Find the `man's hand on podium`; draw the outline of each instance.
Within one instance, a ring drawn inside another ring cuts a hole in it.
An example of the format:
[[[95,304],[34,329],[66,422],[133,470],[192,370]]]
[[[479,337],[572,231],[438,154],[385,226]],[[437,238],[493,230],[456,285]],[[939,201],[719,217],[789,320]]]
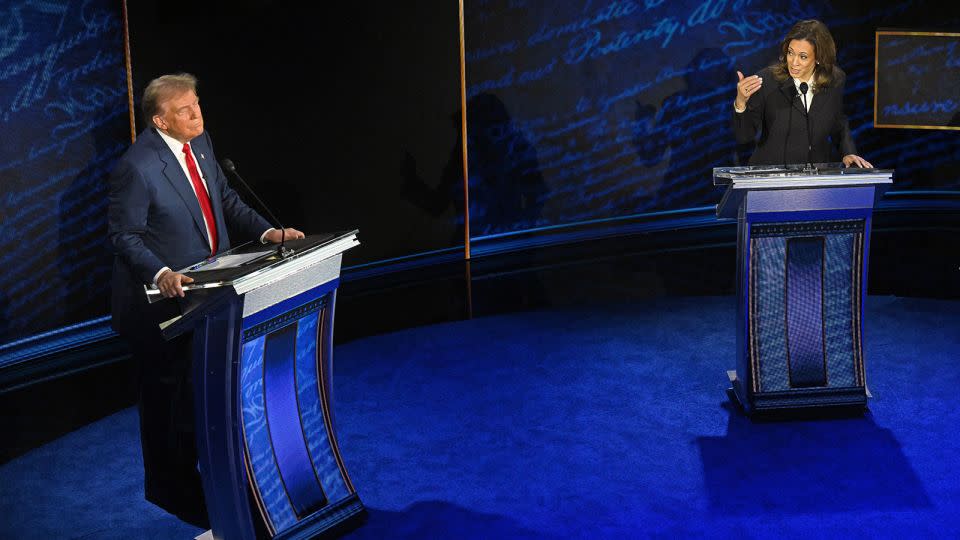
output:
[[[294,228],[284,228],[284,240],[296,240],[305,238],[305,234],[302,232]],[[264,236],[264,240],[268,242],[277,243],[281,243],[281,230],[277,229],[270,229]]]
[[[170,298],[175,296],[184,297],[184,292],[182,286],[193,282],[193,279],[183,274],[171,270],[167,270],[160,275],[157,280],[157,286],[164,298]]]

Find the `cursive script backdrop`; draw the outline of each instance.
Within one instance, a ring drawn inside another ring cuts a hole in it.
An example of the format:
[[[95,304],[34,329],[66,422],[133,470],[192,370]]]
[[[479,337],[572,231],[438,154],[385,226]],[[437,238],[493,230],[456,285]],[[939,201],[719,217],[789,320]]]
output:
[[[120,4],[113,0],[77,0],[60,2],[30,1],[3,2],[0,8],[0,212],[0,343],[53,328],[107,314],[112,256],[106,240],[107,175],[130,141]]]
[[[712,167],[744,164],[751,148],[737,148],[730,125],[738,69],[748,75],[775,61],[780,40],[797,20],[817,17],[829,26],[839,46],[839,64],[847,73],[846,108],[860,153],[876,166],[897,170],[897,188],[960,187],[956,164],[960,159],[956,134],[873,131],[874,31],[881,26],[918,24],[960,27],[957,10],[923,1],[887,2],[776,2],[768,0],[585,0],[562,2],[527,0],[477,0],[466,2],[466,43],[471,236],[475,238],[547,226],[554,226],[715,204],[720,194],[712,185]]]
[[[878,127],[914,126],[933,129],[944,128],[960,129],[960,27],[953,34],[894,31],[877,31],[877,74],[875,121]]]
[[[838,41],[840,64],[848,74],[846,105],[860,153],[879,167],[896,169],[896,190],[957,190],[960,152],[956,131],[873,129],[874,45],[876,28],[960,29],[957,3],[912,0],[775,2],[771,0],[465,0],[470,229],[475,240],[554,227],[575,229],[580,224],[714,205],[719,195],[710,182],[712,167],[743,163],[750,149],[735,147],[729,124],[737,70],[752,74],[775,59],[777,42],[798,18],[815,17],[827,22]],[[213,0],[191,4],[189,17],[159,0],[129,1],[134,95],[138,98],[148,80],[165,72],[188,71],[198,75],[205,119],[220,158],[229,158],[283,222],[311,233],[359,228],[362,245],[346,254],[345,265],[361,269],[424,254],[454,260],[463,255],[465,214],[461,147],[458,2],[325,3]],[[109,314],[111,252],[106,239],[106,177],[118,157],[129,146],[120,3],[114,0],[13,1],[0,5],[0,343]],[[918,52],[903,50],[903,65]]]

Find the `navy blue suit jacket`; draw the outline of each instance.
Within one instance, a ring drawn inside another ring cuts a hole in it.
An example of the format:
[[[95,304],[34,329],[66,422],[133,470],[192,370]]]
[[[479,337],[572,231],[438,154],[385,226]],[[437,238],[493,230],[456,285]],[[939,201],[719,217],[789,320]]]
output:
[[[166,143],[153,128],[148,128],[139,135],[136,141],[119,160],[110,177],[108,232],[115,254],[112,298],[114,327],[122,332],[127,323],[145,316],[146,303],[142,285],[151,283],[157,272],[165,266],[179,270],[210,256],[209,242],[199,203],[182,168]],[[243,242],[255,239],[272,226],[263,217],[246,205],[229,185],[216,159],[209,135],[205,132],[189,143],[207,185],[218,233],[218,252],[226,251],[231,245],[227,227],[243,235]]]
[[[733,113],[733,126],[738,144],[756,142],[756,148],[749,161],[749,165],[798,164],[806,163],[808,159],[807,151],[808,143],[805,110],[792,78],[788,78],[784,81],[777,81],[769,67],[758,72],[765,84],[747,101],[747,110],[743,113]],[[843,110],[843,95],[846,75],[839,68],[835,68],[832,85],[818,91],[812,101],[809,113],[811,138],[813,143],[812,158],[814,163],[837,161],[845,155],[857,153],[846,116]]]

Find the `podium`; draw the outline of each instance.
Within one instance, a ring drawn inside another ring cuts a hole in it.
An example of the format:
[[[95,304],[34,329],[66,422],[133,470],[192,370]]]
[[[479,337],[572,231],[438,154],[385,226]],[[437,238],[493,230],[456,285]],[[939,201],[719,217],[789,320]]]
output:
[[[870,232],[873,206],[892,183],[893,170],[842,168],[842,164],[824,164],[815,168],[789,167],[726,167],[714,169],[714,184],[727,186],[717,209],[717,218],[738,219],[737,266],[737,338],[736,369],[727,372],[734,394],[746,413],[822,407],[865,407],[869,395],[864,370],[862,322],[864,293],[867,289]]]
[[[334,311],[342,253],[359,243],[355,231],[316,236],[286,243],[293,253],[281,258],[273,245],[248,244],[182,271],[196,280],[186,287],[180,316],[160,325],[167,340],[187,332],[193,332],[193,384],[199,465],[213,537],[226,540],[251,540],[265,534],[274,539],[307,539],[349,524],[365,512],[342,461],[335,433],[332,406],[332,356]],[[159,299],[159,291],[147,289],[148,299]]]

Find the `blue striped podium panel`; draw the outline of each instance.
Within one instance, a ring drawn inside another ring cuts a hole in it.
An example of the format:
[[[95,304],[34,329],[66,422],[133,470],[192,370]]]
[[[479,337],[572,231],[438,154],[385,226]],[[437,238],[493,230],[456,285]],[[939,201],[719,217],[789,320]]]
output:
[[[891,170],[782,167],[739,167],[715,169],[715,183],[728,186],[717,212],[720,218],[738,218],[738,278],[737,357],[736,370],[728,373],[736,397],[747,412],[842,406],[865,407],[868,395],[864,366],[862,332],[863,294],[866,289],[869,241],[872,210],[877,199],[892,181]]]
[[[332,354],[334,313],[342,252],[357,244],[355,233],[349,233],[250,273],[188,292],[195,306],[165,330],[170,334],[194,331],[194,382],[198,455],[212,531],[215,538],[249,540],[265,536],[276,539],[307,539],[335,531],[355,523],[366,514],[344,465],[337,442],[332,407]]]

